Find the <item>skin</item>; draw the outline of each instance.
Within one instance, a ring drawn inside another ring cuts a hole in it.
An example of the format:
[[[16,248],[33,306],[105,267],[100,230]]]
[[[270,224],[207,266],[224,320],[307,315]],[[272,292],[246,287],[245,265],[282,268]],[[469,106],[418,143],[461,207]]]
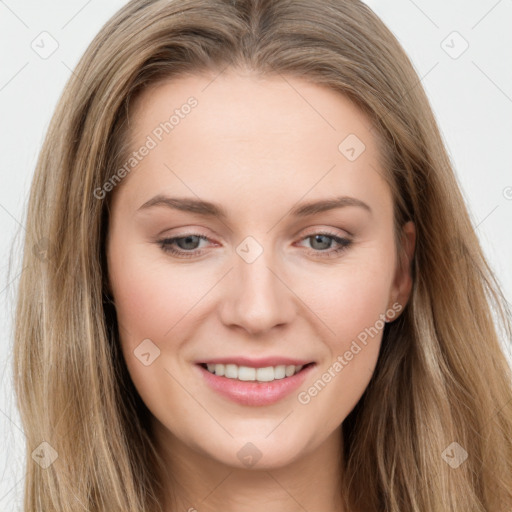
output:
[[[190,75],[152,86],[138,98],[131,111],[130,140],[134,151],[142,145],[155,128],[193,95],[199,103],[138,165],[113,192],[107,248],[109,279],[119,321],[122,349],[132,380],[152,415],[153,436],[171,476],[164,476],[167,490],[173,488],[180,510],[247,512],[343,511],[339,489],[342,422],[360,399],[374,372],[382,337],[382,328],[306,405],[298,401],[298,391],[307,391],[367,327],[381,326],[383,315],[395,304],[406,305],[412,286],[409,265],[400,266],[395,251],[392,196],[380,165],[377,143],[368,118],[343,95],[295,77],[264,78],[231,69],[219,75]],[[256,357],[281,355],[317,362],[302,388],[270,406],[249,406],[237,404],[211,390],[199,376],[196,360],[233,355]],[[162,205],[138,209],[157,194],[206,200],[219,204],[227,211],[226,219],[175,210]],[[369,204],[372,213],[354,205],[299,218],[286,214],[299,203],[348,195]],[[157,241],[192,233],[207,237],[172,247],[200,255],[184,259],[165,252]],[[350,134],[356,134],[367,148],[352,162],[337,147]],[[248,235],[254,238],[264,251],[250,264],[235,251]],[[159,356],[146,367],[133,353],[145,338],[160,350]],[[250,467],[236,455],[249,442],[262,454],[256,464]],[[352,239],[352,244],[338,255],[333,252],[338,246],[334,238],[311,237],[326,230],[335,236]],[[412,259],[415,236],[414,224],[404,225],[407,256]]]

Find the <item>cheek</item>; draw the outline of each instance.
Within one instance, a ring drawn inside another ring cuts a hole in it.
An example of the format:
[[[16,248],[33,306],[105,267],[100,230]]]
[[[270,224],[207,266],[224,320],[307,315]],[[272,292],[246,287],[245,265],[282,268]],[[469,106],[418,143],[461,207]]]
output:
[[[147,249],[135,243],[131,248],[127,244],[120,252],[114,244],[109,257],[109,275],[112,286],[118,322],[121,348],[130,376],[143,401],[156,417],[168,403],[180,403],[180,394],[184,393],[165,370],[173,367],[169,360],[179,348],[177,343],[173,343],[174,336],[164,336],[176,324],[181,327],[180,321],[197,300],[193,291],[194,287],[184,281],[191,279],[191,273],[184,273],[178,269],[172,269],[148,254]],[[144,364],[141,358],[143,353],[149,353],[149,364]],[[191,296],[190,300],[186,300],[186,296]]]
[[[315,286],[306,286],[305,280],[301,286],[301,295],[305,301],[331,331],[331,339],[336,340],[331,345],[341,348],[365,329],[372,327],[388,307],[393,275],[393,257],[380,251],[380,257],[375,256],[378,251],[369,251],[367,257],[347,260],[318,279],[310,280]]]
[[[316,295],[311,307],[332,332],[324,337],[329,356],[323,360],[315,379],[308,387],[301,389],[297,399],[304,409],[303,414],[313,422],[322,417],[322,430],[329,432],[343,422],[360,399],[367,387],[375,370],[381,344],[384,321],[380,315],[385,313],[387,304],[390,280],[388,275],[372,272],[367,268],[368,279],[362,280],[360,274],[348,272],[339,274],[340,282],[324,288],[324,293]]]
[[[343,420],[362,396],[373,374],[378,358],[385,323],[383,319],[388,305],[390,289],[394,273],[394,258],[392,250],[387,251],[376,247],[369,249],[364,258],[347,259],[322,280],[307,297],[305,301],[329,329],[324,338],[329,354],[319,369],[318,378],[311,388],[303,390],[301,404],[309,404],[307,410],[320,416],[325,409],[330,410],[334,407],[337,413],[326,419],[326,428],[330,428]],[[304,287],[302,293],[306,293]]]
[[[138,249],[136,245],[133,249],[127,248],[121,258],[114,250],[111,257],[109,268],[119,322],[133,342],[147,338],[161,340],[168,331],[184,316],[197,293],[194,293],[193,273],[183,271],[178,268],[173,269],[152,257],[148,257],[147,250]]]

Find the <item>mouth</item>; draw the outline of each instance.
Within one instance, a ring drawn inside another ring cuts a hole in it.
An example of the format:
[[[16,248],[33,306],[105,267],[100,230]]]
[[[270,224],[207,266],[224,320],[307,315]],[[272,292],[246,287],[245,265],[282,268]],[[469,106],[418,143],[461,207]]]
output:
[[[303,365],[283,365],[262,367],[258,368],[228,364],[197,363],[195,366],[209,388],[223,397],[241,405],[250,406],[262,406],[274,404],[288,396],[305,382],[307,377],[317,365],[314,361]]]
[[[280,365],[258,368],[233,364],[215,364],[199,363],[199,365],[210,373],[217,376],[240,381],[249,382],[272,382],[276,380],[284,379],[292,377],[316,363],[311,362],[304,365]]]

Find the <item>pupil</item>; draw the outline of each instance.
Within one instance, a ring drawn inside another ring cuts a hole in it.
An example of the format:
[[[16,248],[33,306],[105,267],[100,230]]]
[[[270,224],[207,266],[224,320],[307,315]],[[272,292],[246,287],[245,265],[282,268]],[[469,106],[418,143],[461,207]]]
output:
[[[324,249],[328,248],[329,244],[329,238],[325,235],[314,235],[313,237],[315,244],[317,240],[323,238],[327,240],[327,241],[323,243],[326,244],[326,247],[315,247],[318,249]]]
[[[189,244],[193,244],[191,245],[197,244],[199,238],[195,235],[191,235],[177,240],[178,245],[183,249],[194,249],[198,247],[191,247],[187,245]]]

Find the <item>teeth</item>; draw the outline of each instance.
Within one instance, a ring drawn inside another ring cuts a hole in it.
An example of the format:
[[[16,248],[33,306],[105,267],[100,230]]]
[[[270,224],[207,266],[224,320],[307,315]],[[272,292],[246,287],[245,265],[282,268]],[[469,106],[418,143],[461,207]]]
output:
[[[268,382],[292,376],[300,371],[303,367],[303,365],[296,366],[294,365],[281,365],[273,367],[255,368],[244,366],[238,366],[234,364],[207,364],[208,371],[218,376],[223,376],[231,379],[235,379],[243,381],[251,381]]]

